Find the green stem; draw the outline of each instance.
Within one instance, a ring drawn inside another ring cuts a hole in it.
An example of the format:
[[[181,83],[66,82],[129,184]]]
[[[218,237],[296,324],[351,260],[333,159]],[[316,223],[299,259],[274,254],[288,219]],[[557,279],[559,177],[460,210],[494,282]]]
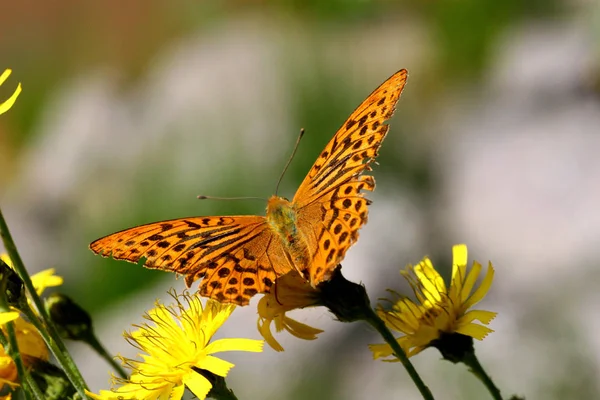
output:
[[[479,362],[474,352],[470,352],[463,358],[462,362],[468,366],[470,370],[477,378],[481,380],[495,400],[502,400],[502,397],[500,391],[496,386],[489,376],[485,371]]]
[[[98,340],[94,334],[89,335],[89,337],[86,337],[85,342],[87,343],[103,358],[115,369],[121,378],[125,379],[129,378],[126,372],[120,364],[116,362],[116,360],[108,353],[104,347]]]
[[[87,388],[82,378],[73,375],[74,369],[79,375],[79,372],[73,360],[64,346],[64,342],[60,341],[61,347],[51,334],[46,330],[40,320],[36,318],[36,314],[29,307],[24,307],[23,312],[40,333],[60,365],[62,366],[65,373],[75,388],[80,394],[83,393],[83,400],[88,398],[85,392]],[[55,329],[53,325],[49,326]]]
[[[84,380],[81,374],[62,341],[56,329],[50,320],[40,298],[37,294],[27,271],[18,252],[0,208],[0,234],[15,270],[23,282],[36,308],[43,323],[40,322],[35,315],[29,316],[31,321],[38,329],[55,357],[62,367],[65,373],[80,395],[84,399],[88,398],[85,392],[87,388]]]
[[[41,391],[37,383],[33,378],[31,374],[27,374],[26,373],[24,383],[25,381],[25,387],[29,388],[33,394],[34,398],[37,400],[44,400],[44,395]],[[27,399],[27,391],[25,390],[25,395]]]
[[[434,397],[429,389],[421,379],[416,370],[401,347],[399,345],[396,340],[383,321],[370,307],[369,310],[370,312],[366,319],[368,323],[374,327],[381,335],[386,342],[390,345],[396,356],[403,365],[425,400],[434,400]]]
[[[18,376],[23,382],[28,374],[26,370],[18,348],[18,345],[14,328],[14,324],[12,321],[5,324],[8,336],[8,340],[5,336],[1,330],[0,333],[0,342],[4,348],[13,360],[15,364],[17,371]],[[31,400],[30,393],[26,390],[24,390],[25,396],[27,400]]]
[[[43,400],[43,396],[37,384],[28,372],[25,367],[18,348],[18,343],[13,321],[6,324],[7,328],[8,338],[4,335],[4,331],[0,330],[0,343],[4,349],[8,349],[9,354],[15,363],[18,375],[20,378],[24,388],[24,394],[27,400],[31,399],[31,394],[33,394],[36,400]]]

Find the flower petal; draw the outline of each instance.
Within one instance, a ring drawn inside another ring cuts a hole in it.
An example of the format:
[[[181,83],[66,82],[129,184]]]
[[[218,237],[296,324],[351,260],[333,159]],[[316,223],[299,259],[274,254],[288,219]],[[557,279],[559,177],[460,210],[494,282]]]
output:
[[[466,306],[462,309],[467,309],[465,302],[468,299],[481,271],[482,267],[478,262],[474,262],[471,268],[463,282],[463,287],[458,293],[459,296],[458,301]]]
[[[465,301],[464,305],[464,309],[467,309],[473,306],[483,299],[490,289],[492,284],[495,271],[491,262],[489,262],[487,271],[486,275],[479,286],[473,294]]]
[[[0,114],[2,114],[9,110],[14,104],[17,98],[22,90],[21,83],[19,83],[13,94],[6,100],[0,104]],[[12,72],[10,69],[6,69],[0,77],[0,85],[5,81]]]
[[[235,365],[231,363],[213,356],[208,355],[201,362],[196,365],[196,367],[207,370],[211,372],[216,375],[220,376],[225,377],[231,368]]]
[[[423,294],[430,303],[434,304],[442,299],[442,294],[446,294],[446,288],[443,279],[433,266],[432,261],[428,258],[424,258],[418,265],[414,267],[414,271]]]
[[[237,351],[260,352],[263,350],[264,341],[260,340],[249,339],[243,338],[226,338],[213,341],[206,346],[205,350],[207,354],[212,354],[220,352],[233,351]]]
[[[484,324],[488,324],[497,316],[496,312],[487,311],[483,310],[471,310],[466,313],[460,318],[460,323],[469,323],[476,320]]]
[[[488,327],[477,324],[471,323],[464,326],[461,326],[456,329],[456,332],[465,335],[470,336],[478,340],[482,340],[490,333],[495,332]]]
[[[0,313],[0,325],[2,325],[8,322],[15,320],[19,317],[19,313],[15,311],[7,311],[9,312],[4,312]]]
[[[169,400],[181,400],[185,391],[185,385],[181,385],[175,386],[169,395]],[[199,395],[196,396],[200,399],[204,399],[206,397],[202,397]],[[183,383],[186,383],[185,379]]]
[[[257,324],[257,329],[261,335],[265,340],[270,347],[279,352],[284,351],[283,347],[281,346],[273,336],[270,328],[272,320],[264,318],[259,317]]]
[[[223,304],[215,300],[209,299],[206,304],[205,310],[202,314],[201,326],[203,331],[208,338],[212,337],[214,334],[223,324],[235,309],[235,305],[231,304]]]
[[[284,321],[286,330],[293,335],[299,338],[307,340],[313,340],[317,338],[316,335],[324,331],[299,322],[291,318],[284,316]]]
[[[459,244],[452,247],[453,257],[453,263],[452,270],[451,285],[457,293],[461,293],[462,291],[463,280],[466,275],[466,268],[468,260],[468,253],[467,246],[463,244]]]
[[[63,284],[63,278],[60,276],[54,275],[55,271],[54,267],[39,272],[31,276],[32,283],[38,295],[41,295],[46,288],[59,286]]]
[[[386,343],[384,344],[370,344],[369,347],[373,354],[374,359],[389,357],[393,355],[394,354],[392,349],[390,345]]]
[[[193,394],[200,400],[204,400],[208,394],[212,387],[211,383],[201,374],[196,372],[192,372],[184,378],[184,383]],[[181,395],[183,395],[183,385],[182,387]],[[178,399],[182,398],[180,396]]]
[[[6,263],[9,267],[13,268],[13,264],[12,261],[7,253],[1,253],[0,255],[0,259]]]

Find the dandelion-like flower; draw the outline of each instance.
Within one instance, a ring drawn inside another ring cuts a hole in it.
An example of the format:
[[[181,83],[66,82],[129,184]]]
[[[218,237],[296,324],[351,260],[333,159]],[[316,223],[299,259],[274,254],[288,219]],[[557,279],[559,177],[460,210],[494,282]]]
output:
[[[15,102],[21,91],[21,84],[19,83],[13,94],[9,98],[3,102],[0,102],[0,115],[6,112],[12,107]],[[0,85],[2,85],[7,78],[8,78],[13,71],[7,68],[0,76]]]
[[[234,364],[217,358],[213,354],[226,351],[241,351],[258,352],[262,351],[263,341],[247,339],[220,339],[211,342],[212,337],[236,307],[230,304],[222,304],[213,300],[208,300],[204,309],[198,295],[173,295],[177,303],[168,307],[159,303],[144,316],[150,322],[137,326],[137,330],[125,334],[126,339],[134,346],[144,353],[141,361],[121,357],[121,362],[133,372],[128,380],[116,378],[112,380],[122,385],[111,390],[103,390],[98,394],[87,393],[95,399],[159,399],[180,400],[186,387],[199,399],[204,399],[212,387],[211,382],[198,371],[205,370],[217,376],[225,377]]]
[[[403,297],[395,302],[391,310],[387,311],[379,307],[377,312],[389,328],[405,335],[396,340],[409,357],[414,355],[431,346],[439,347],[446,358],[448,350],[440,348],[440,342],[451,337],[455,339],[452,343],[465,339],[472,344],[472,338],[481,340],[493,331],[486,326],[496,316],[495,312],[480,310],[469,310],[486,295],[492,283],[494,272],[493,265],[489,263],[486,275],[477,289],[473,291],[474,286],[482,270],[482,264],[475,262],[467,274],[467,245],[455,245],[453,249],[453,263],[451,284],[448,290],[442,278],[434,268],[429,258],[424,258],[417,266],[410,265],[401,273],[413,289],[417,302]],[[370,345],[375,358],[389,357],[394,354],[389,344]]]
[[[276,351],[283,351],[283,348],[274,337],[271,331],[271,324],[274,323],[276,332],[280,332],[284,329],[294,336],[301,339],[310,340],[316,339],[316,335],[324,331],[299,322],[287,316],[286,313],[292,310],[312,306],[320,305],[320,291],[311,287],[309,283],[293,270],[292,272],[277,278],[269,293],[266,294],[261,298],[257,307],[259,316],[257,326],[260,333],[269,345]]]

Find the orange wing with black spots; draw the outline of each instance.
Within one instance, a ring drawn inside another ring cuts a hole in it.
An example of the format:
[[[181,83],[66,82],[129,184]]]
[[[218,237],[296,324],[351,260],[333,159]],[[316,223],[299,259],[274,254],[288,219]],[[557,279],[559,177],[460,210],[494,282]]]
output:
[[[358,229],[367,222],[369,200],[364,197],[363,190],[372,191],[375,187],[374,177],[367,175],[360,175],[365,171],[371,171],[370,165],[374,160],[389,128],[384,122],[392,116],[407,79],[407,70],[401,70],[393,75],[374,91],[350,116],[327,145],[300,186],[292,201],[297,209],[298,219],[298,229],[303,232],[313,257],[309,270],[310,280],[313,286],[327,279],[350,247],[358,238]]]
[[[200,294],[216,299],[222,302],[246,305],[254,294],[268,292],[277,276],[286,272],[290,269],[281,241],[276,238],[263,217],[257,216],[228,216],[226,217],[193,217],[152,223],[121,231],[97,240],[90,244],[91,250],[105,257],[111,256],[119,260],[124,260],[136,263],[145,258],[144,265],[149,268],[176,272],[185,276],[186,283],[189,287],[196,279],[204,278],[200,287]]]

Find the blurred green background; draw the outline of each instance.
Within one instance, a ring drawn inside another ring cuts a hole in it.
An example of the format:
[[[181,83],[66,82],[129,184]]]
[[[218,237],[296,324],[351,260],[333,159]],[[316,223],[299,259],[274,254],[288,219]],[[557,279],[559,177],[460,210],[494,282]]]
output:
[[[476,347],[481,360],[506,396],[517,393],[531,399],[599,398],[600,341],[594,332],[599,319],[600,167],[600,4],[594,1],[410,1],[335,0],[331,1],[132,1],[126,2],[28,1],[5,4],[0,15],[0,69],[13,68],[13,76],[0,88],[0,98],[7,98],[19,81],[25,89],[14,108],[0,119],[0,203],[25,261],[32,272],[53,266],[66,278],[63,289],[94,314],[99,333],[111,349],[133,357],[135,352],[120,336],[158,297],[168,302],[167,288],[184,284],[168,274],[94,256],[86,247],[96,238],[139,224],[184,216],[264,213],[264,204],[256,201],[198,201],[196,195],[270,197],[301,127],[307,133],[279,192],[289,198],[329,139],[355,107],[388,76],[405,67],[410,76],[374,172],[378,184],[368,223],[343,265],[346,276],[364,284],[375,302],[394,281],[396,290],[406,290],[397,270],[429,254],[439,266],[449,265],[452,244],[467,242],[475,259],[496,265],[496,281],[481,308],[500,312],[491,327],[497,331]],[[380,341],[367,326],[335,324],[324,309],[297,311],[296,319],[327,330],[314,343],[279,336],[287,352],[224,357],[239,364],[231,373],[231,386],[241,398],[310,399],[420,398],[400,365],[373,362],[366,344]],[[488,394],[463,368],[442,361],[433,349],[413,360],[438,399],[483,399]],[[108,388],[108,368],[85,347],[72,347],[93,389]],[[237,310],[224,329],[223,336],[258,337],[254,304]]]

